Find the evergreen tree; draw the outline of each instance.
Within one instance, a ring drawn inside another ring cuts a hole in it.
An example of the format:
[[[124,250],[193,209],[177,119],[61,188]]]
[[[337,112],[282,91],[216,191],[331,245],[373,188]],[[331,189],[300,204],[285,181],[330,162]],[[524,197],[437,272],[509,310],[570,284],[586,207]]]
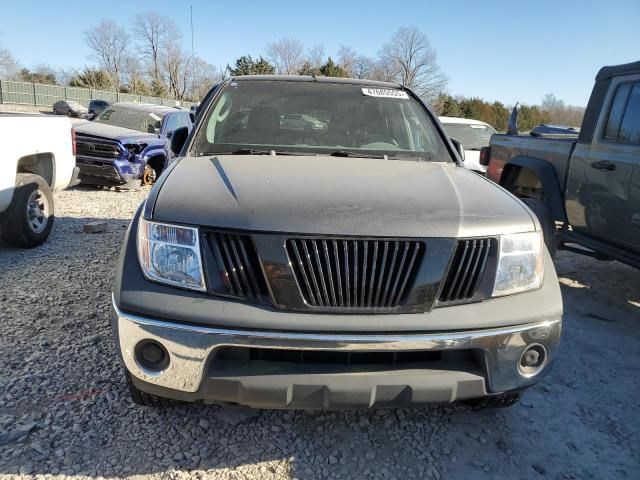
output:
[[[107,71],[100,69],[95,69],[87,67],[82,72],[75,75],[69,80],[69,86],[105,90],[110,90],[113,86],[112,79]]]
[[[320,72],[323,76],[332,77],[343,77],[345,78],[349,76],[346,71],[341,67],[333,62],[330,56],[325,64],[319,68]]]
[[[43,84],[56,85],[57,83],[56,75],[50,67],[42,66],[32,70],[25,68],[20,69],[19,74],[19,80],[26,82],[30,82]]]
[[[299,75],[307,75],[305,76],[317,75],[315,76],[321,75],[320,69],[318,68],[314,68],[309,62],[305,62],[301,68],[298,72]]]
[[[438,102],[441,106],[441,111],[440,115],[445,116],[456,117],[460,117],[461,115],[460,109],[458,103],[454,98],[449,95],[445,94],[441,94]]]
[[[261,57],[256,61],[249,55],[246,56],[242,56],[235,61],[235,68],[227,67],[232,76],[253,75],[273,74],[275,71],[275,67],[262,57]]]

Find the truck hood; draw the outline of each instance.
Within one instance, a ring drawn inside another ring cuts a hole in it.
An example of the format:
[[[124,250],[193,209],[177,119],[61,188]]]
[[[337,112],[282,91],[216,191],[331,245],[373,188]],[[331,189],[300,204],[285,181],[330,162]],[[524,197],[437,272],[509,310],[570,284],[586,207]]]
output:
[[[76,133],[120,141],[122,143],[148,143],[161,141],[157,134],[146,133],[121,127],[93,122],[87,122],[75,126]]]
[[[536,230],[536,224],[523,204],[501,188],[476,174],[452,164],[360,158],[305,156],[222,155],[211,157],[189,157],[181,159],[162,184],[152,211],[153,220],[244,230],[351,236],[434,237],[472,237]]]

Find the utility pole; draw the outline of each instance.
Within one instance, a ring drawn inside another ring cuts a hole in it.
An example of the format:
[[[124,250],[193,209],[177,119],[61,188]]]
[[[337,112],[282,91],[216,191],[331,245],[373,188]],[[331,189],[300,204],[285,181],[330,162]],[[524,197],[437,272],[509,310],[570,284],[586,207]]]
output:
[[[190,5],[190,15],[191,35],[191,51],[193,57],[194,51],[194,42],[193,23],[193,7],[194,6]]]
[[[192,72],[191,79],[191,84],[192,82],[191,88],[192,96],[193,94],[195,85],[195,81],[194,74],[195,76],[194,53],[194,44],[193,21],[193,7],[194,6],[190,5],[190,15],[191,37],[191,68]]]

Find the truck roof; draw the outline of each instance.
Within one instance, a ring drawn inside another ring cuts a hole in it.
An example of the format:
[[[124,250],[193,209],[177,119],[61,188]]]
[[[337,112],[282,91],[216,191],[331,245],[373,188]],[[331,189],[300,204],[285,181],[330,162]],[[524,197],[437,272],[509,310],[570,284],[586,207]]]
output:
[[[167,106],[155,104],[146,103],[128,102],[119,102],[117,103],[112,103],[111,106],[121,106],[132,109],[150,112],[153,112],[161,114],[165,113],[169,111],[177,111],[180,109],[177,107]]]
[[[233,81],[273,81],[296,82],[310,82],[351,84],[375,87],[394,88],[401,88],[401,85],[396,83],[362,79],[317,76],[317,77],[297,75],[246,75],[242,76],[237,76],[232,78]]]
[[[606,80],[616,76],[619,76],[635,74],[640,74],[640,61],[612,66],[606,66],[601,68],[596,77],[596,81]]]
[[[480,125],[488,125],[487,123],[479,120],[465,118],[457,117],[439,116],[438,118],[442,124],[450,124],[452,123],[457,124]]]

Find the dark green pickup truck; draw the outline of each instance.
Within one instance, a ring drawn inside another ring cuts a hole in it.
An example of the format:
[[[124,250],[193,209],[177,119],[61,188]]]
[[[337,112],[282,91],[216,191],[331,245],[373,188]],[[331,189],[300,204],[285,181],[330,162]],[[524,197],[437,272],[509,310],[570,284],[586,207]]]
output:
[[[488,167],[487,176],[521,199],[538,217],[545,231],[545,240],[551,253],[560,248],[589,254],[599,258],[614,259],[640,268],[640,62],[602,68],[598,74],[578,135],[493,135],[487,151],[483,152],[483,161]]]

